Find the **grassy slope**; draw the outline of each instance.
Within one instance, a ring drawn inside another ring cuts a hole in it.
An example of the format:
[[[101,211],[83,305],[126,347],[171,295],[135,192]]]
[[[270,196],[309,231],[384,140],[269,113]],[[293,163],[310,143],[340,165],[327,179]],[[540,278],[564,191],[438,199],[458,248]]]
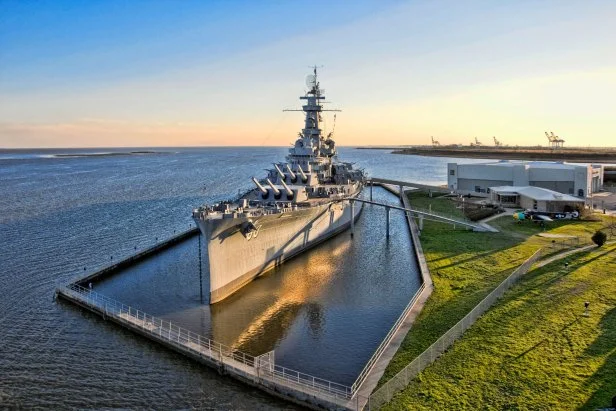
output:
[[[435,290],[400,349],[390,364],[381,382],[387,380],[407,364],[468,312],[488,293],[539,247],[550,243],[552,239],[545,239],[532,235],[541,231],[541,228],[529,222],[517,226],[510,217],[503,217],[494,221],[494,225],[505,231],[500,233],[476,233],[460,230],[452,232],[451,226],[426,221],[422,238],[422,243],[435,284]],[[423,398],[446,398],[454,404],[458,403],[457,397],[468,391],[469,395],[475,391],[465,386],[464,380],[453,379],[453,385],[459,389],[448,387],[445,391],[432,395],[426,396],[424,390],[414,385],[410,388],[391,405],[396,409],[403,405],[410,407],[420,406],[421,401],[415,404],[416,400]],[[551,232],[578,235],[587,239],[602,223],[574,222],[554,223],[547,229]],[[451,203],[445,199],[429,198],[421,193],[414,193],[411,198],[411,203],[424,208],[430,202],[434,211],[451,212]],[[428,406],[446,406],[446,402],[436,402]],[[476,370],[476,372],[490,374],[490,369]],[[476,384],[488,384],[480,379],[472,383]],[[491,393],[478,390],[479,395],[483,396]],[[480,400],[474,403],[471,407],[483,404]],[[494,394],[503,395],[498,389]]]
[[[608,405],[612,396],[616,394],[616,260],[616,245],[568,257],[569,267],[565,269],[562,261],[553,263],[530,273],[506,295],[504,299],[478,321],[454,347],[424,372],[385,408],[391,409],[429,409],[450,408],[453,403],[456,409],[498,408],[519,409],[593,409]],[[591,315],[587,318],[582,315],[584,301],[591,301]]]

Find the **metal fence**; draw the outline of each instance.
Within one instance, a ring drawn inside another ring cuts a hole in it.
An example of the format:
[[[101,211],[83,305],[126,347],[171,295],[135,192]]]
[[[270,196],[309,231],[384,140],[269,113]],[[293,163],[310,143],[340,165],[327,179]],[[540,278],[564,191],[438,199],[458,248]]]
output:
[[[351,387],[353,394],[357,391],[367,377],[374,365],[378,360],[389,344],[394,335],[401,326],[407,315],[412,309],[414,307],[415,303],[425,288],[425,284],[424,282],[407,305],[397,320],[367,363]]]
[[[397,392],[403,389],[422,371],[433,362],[459,339],[466,330],[482,315],[522,276],[527,272],[530,268],[546,251],[551,252],[549,246],[537,251],[520,266],[463,318],[403,369],[377,390],[371,394],[368,404],[370,410],[378,409],[385,403],[390,401]]]
[[[543,254],[549,254],[550,252],[554,252],[559,251],[565,248],[574,248],[580,246],[581,242],[579,237],[571,237],[567,238],[556,238],[552,239],[551,245],[547,246],[542,249]]]
[[[155,339],[160,340],[212,362],[221,365],[257,383],[261,380],[268,380],[274,382],[282,382],[288,385],[310,393],[316,393],[341,400],[349,400],[353,394],[350,387],[277,365],[273,361],[273,353],[256,357],[212,340],[201,335],[180,327],[166,320],[152,316],[142,311],[126,305],[89,289],[73,283],[66,286],[61,291],[81,303],[96,309],[103,315],[126,325],[130,328],[134,328],[151,335]]]

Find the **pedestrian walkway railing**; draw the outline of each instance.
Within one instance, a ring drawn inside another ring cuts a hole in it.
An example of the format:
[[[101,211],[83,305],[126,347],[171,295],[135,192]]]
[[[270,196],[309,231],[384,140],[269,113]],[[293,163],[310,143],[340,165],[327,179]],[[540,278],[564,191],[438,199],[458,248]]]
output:
[[[425,282],[418,290],[403,311],[396,322],[392,327],[372,356],[366,364],[351,387],[353,393],[355,393],[361,386],[378,360],[385,350],[393,337],[403,323],[407,315],[412,309],[425,287]]]
[[[375,410],[391,400],[396,393],[404,389],[414,378],[448,349],[482,315],[521,277],[528,272],[531,267],[546,251],[550,253],[549,246],[538,250],[521,265],[464,317],[397,374],[372,393],[368,402],[369,410]]]
[[[81,303],[96,310],[106,317],[112,317],[117,321],[151,335],[158,339],[203,358],[233,370],[256,383],[265,380],[281,382],[306,392],[323,395],[346,401],[352,397],[351,387],[320,378],[275,364],[272,356],[254,356],[240,351],[178,326],[166,320],[152,316],[138,309],[134,308],[112,299],[85,287],[72,283],[59,290]]]

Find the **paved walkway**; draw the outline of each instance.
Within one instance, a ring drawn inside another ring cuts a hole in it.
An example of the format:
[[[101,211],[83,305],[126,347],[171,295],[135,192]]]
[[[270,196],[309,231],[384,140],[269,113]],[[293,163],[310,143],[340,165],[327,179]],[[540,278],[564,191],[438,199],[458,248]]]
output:
[[[542,260],[535,264],[534,268],[539,268],[549,264],[553,262],[564,258],[570,255],[581,252],[594,248],[598,247],[595,244],[577,248],[560,253],[549,258],[544,260]]]
[[[535,268],[539,268],[558,260],[562,259],[570,255],[577,253],[583,252],[589,250],[599,248],[595,244],[591,244],[583,247],[573,249],[553,256],[547,259],[540,261],[534,265]],[[616,241],[609,241],[603,245],[613,245]]]
[[[543,233],[540,233],[536,234],[540,237],[551,238],[576,238],[576,236],[572,235],[561,234]]]

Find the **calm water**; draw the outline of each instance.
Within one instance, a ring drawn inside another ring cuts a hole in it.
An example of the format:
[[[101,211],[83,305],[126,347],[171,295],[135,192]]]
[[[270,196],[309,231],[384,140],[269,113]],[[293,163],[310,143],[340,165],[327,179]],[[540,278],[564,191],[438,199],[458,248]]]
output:
[[[53,289],[82,272],[133,252],[135,246],[142,247],[191,225],[190,210],[201,203],[225,199],[250,186],[249,178],[284,157],[284,148],[211,148],[203,149],[165,149],[154,155],[53,158],[55,153],[81,153],[87,150],[0,151],[0,340],[0,406],[36,408],[155,408],[277,409],[293,407],[225,377],[71,305],[52,301]],[[211,307],[200,302],[196,237],[96,285],[97,291],[256,355],[275,348],[279,364],[350,385],[419,284],[408,246],[408,234],[402,216],[392,213],[392,238],[384,240],[384,210],[366,207],[357,227],[357,236],[351,241],[346,232],[258,280],[223,303]],[[365,168],[370,175],[430,183],[444,183],[447,159],[392,155],[386,151],[342,149],[340,158]],[[395,202],[393,197],[380,190],[377,198]]]

